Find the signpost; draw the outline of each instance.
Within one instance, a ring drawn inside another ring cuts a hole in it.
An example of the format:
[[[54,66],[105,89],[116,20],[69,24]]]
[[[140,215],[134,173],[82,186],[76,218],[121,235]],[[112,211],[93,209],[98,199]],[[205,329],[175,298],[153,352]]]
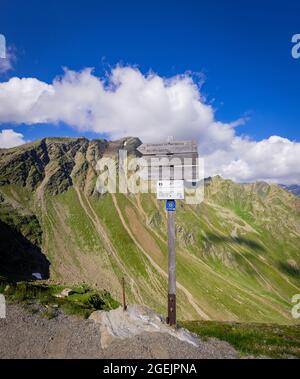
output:
[[[175,224],[176,206],[176,202],[177,201],[173,200],[174,203],[172,207],[169,207],[170,205],[170,200],[167,200],[168,227],[168,310],[167,323],[171,325],[171,326],[176,325],[176,260],[175,237],[176,239],[175,232]]]
[[[198,158],[197,143],[194,141],[172,141],[167,143],[151,144],[142,144],[137,149],[143,156],[146,161],[150,163],[150,167],[145,167],[140,174],[141,178],[148,180],[158,180],[157,185],[157,200],[166,200],[166,205],[168,225],[168,310],[167,323],[173,326],[176,326],[176,266],[175,233],[176,200],[184,200],[184,179],[188,179],[195,182],[198,180],[198,168],[196,158]],[[189,157],[189,164],[185,163]]]

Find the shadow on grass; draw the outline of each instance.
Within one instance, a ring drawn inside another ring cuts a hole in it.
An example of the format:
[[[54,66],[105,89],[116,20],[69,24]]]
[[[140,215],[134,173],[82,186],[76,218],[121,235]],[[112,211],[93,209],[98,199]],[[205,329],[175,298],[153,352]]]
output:
[[[43,279],[49,279],[49,271],[50,263],[39,247],[33,243],[16,230],[4,222],[0,220],[0,276],[6,277],[9,281],[18,281],[22,280],[29,281],[34,280],[33,273],[40,273]]]
[[[263,251],[265,250],[263,246],[262,246],[258,243],[252,240],[241,237],[228,237],[216,234],[210,233],[207,234],[207,235],[210,241],[217,244],[226,243],[236,244],[247,247],[253,250],[259,251]]]
[[[299,279],[300,273],[300,269],[297,267],[295,267],[285,262],[280,262],[278,266],[280,270],[287,274],[288,275],[295,278]]]

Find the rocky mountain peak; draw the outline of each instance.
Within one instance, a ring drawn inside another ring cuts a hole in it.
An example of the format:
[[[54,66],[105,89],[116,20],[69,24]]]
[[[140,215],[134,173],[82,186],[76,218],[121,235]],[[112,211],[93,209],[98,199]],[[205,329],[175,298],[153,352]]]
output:
[[[137,138],[131,137],[124,138],[114,141],[108,141],[104,139],[99,139],[89,140],[86,138],[59,138],[51,137],[20,146],[16,148],[0,150],[0,158],[1,162],[0,171],[0,185],[17,184],[24,186],[31,190],[35,190],[44,181],[45,190],[51,194],[57,194],[66,191],[72,184],[74,179],[78,179],[82,186],[88,175],[90,181],[95,174],[95,167],[98,160],[104,155],[117,155],[119,150],[123,149],[127,150],[129,154],[137,154],[136,149],[142,142]]]

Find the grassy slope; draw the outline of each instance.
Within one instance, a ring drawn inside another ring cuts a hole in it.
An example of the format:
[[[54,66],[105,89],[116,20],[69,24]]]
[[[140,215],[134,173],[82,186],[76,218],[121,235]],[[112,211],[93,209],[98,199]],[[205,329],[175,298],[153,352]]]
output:
[[[265,282],[261,280],[259,276],[260,272],[259,269],[253,270],[248,261],[244,261],[242,256],[238,263],[240,267],[226,267],[218,260],[204,257],[203,251],[199,249],[189,249],[189,247],[179,243],[178,248],[177,260],[178,266],[178,281],[185,285],[190,291],[200,306],[205,309],[211,318],[218,319],[226,319],[230,320],[239,319],[246,321],[252,321],[267,320],[275,322],[286,322],[290,319],[289,308],[289,295],[283,298],[276,294],[274,289],[265,290]],[[177,222],[184,225],[189,231],[197,225],[197,217],[191,212],[185,211],[183,206],[177,213]],[[285,283],[285,278],[275,277],[278,281],[271,284],[279,291],[281,285],[288,290],[290,294],[294,293],[295,288]],[[166,245],[166,237],[164,234],[165,226],[163,222],[161,230],[157,230],[157,235],[161,234]],[[205,227],[202,224],[199,232],[211,230],[211,225]],[[229,242],[227,247],[234,253],[237,248]],[[153,253],[153,258],[166,267],[166,262],[161,259],[159,260]],[[246,253],[252,249],[244,249]],[[272,269],[268,267],[268,268],[272,275]],[[190,225],[186,225],[190,219]],[[162,213],[162,218],[166,216]],[[241,268],[245,271],[241,273]],[[147,212],[146,207],[143,211]],[[127,220],[129,225],[131,221]],[[202,245],[197,243],[197,246]]]
[[[59,308],[61,308],[66,314],[74,314],[85,318],[89,317],[91,313],[97,310],[103,310],[107,311],[118,308],[120,305],[116,300],[112,298],[109,292],[101,290],[102,291],[97,291],[85,285],[77,286],[65,287],[61,285],[51,285],[44,283],[21,282],[15,283],[9,283],[0,277],[0,293],[4,293],[7,301],[13,303],[19,303],[27,308],[30,312],[36,312],[36,305],[41,304],[44,308],[43,315],[49,318],[55,317]],[[61,293],[66,288],[71,290],[68,297],[61,297]]]
[[[276,358],[296,357],[300,358],[300,326],[285,326],[270,324],[229,323],[208,321],[186,321],[179,324],[202,338],[215,338],[226,341],[236,348],[241,354],[241,356],[260,356]]]
[[[215,178],[207,191],[205,203],[195,207],[180,204],[177,213],[177,247],[178,281],[192,296],[194,301],[211,319],[265,322],[292,323],[290,313],[292,296],[300,291],[300,281],[297,269],[290,264],[292,260],[299,266],[300,225],[299,212],[291,207],[293,196],[272,186],[269,193],[256,193],[264,189],[245,187]],[[43,248],[51,262],[50,269],[54,280],[74,283],[83,281],[110,291],[114,297],[120,299],[120,278],[125,275],[129,301],[142,302],[161,312],[165,312],[165,301],[167,286],[166,279],[152,264],[143,252],[148,254],[154,262],[166,272],[167,267],[166,220],[163,204],[156,202],[153,195],[130,196],[118,195],[116,199],[118,208],[130,232],[124,226],[110,195],[99,198],[87,198],[81,190],[81,203],[74,188],[56,196],[46,195],[44,205],[40,204],[32,193],[19,186],[1,187],[1,191],[13,202],[36,213],[43,230]],[[178,290],[179,317],[183,319],[200,318],[184,291]],[[100,235],[98,222],[104,227],[105,235]],[[105,240],[105,236],[110,240],[110,247]]]

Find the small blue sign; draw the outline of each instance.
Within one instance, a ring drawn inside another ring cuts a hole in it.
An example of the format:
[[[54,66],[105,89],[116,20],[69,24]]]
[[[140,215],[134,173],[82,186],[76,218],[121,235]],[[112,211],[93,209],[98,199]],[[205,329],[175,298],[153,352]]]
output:
[[[166,203],[166,210],[169,211],[175,211],[176,209],[176,200],[167,200]]]

